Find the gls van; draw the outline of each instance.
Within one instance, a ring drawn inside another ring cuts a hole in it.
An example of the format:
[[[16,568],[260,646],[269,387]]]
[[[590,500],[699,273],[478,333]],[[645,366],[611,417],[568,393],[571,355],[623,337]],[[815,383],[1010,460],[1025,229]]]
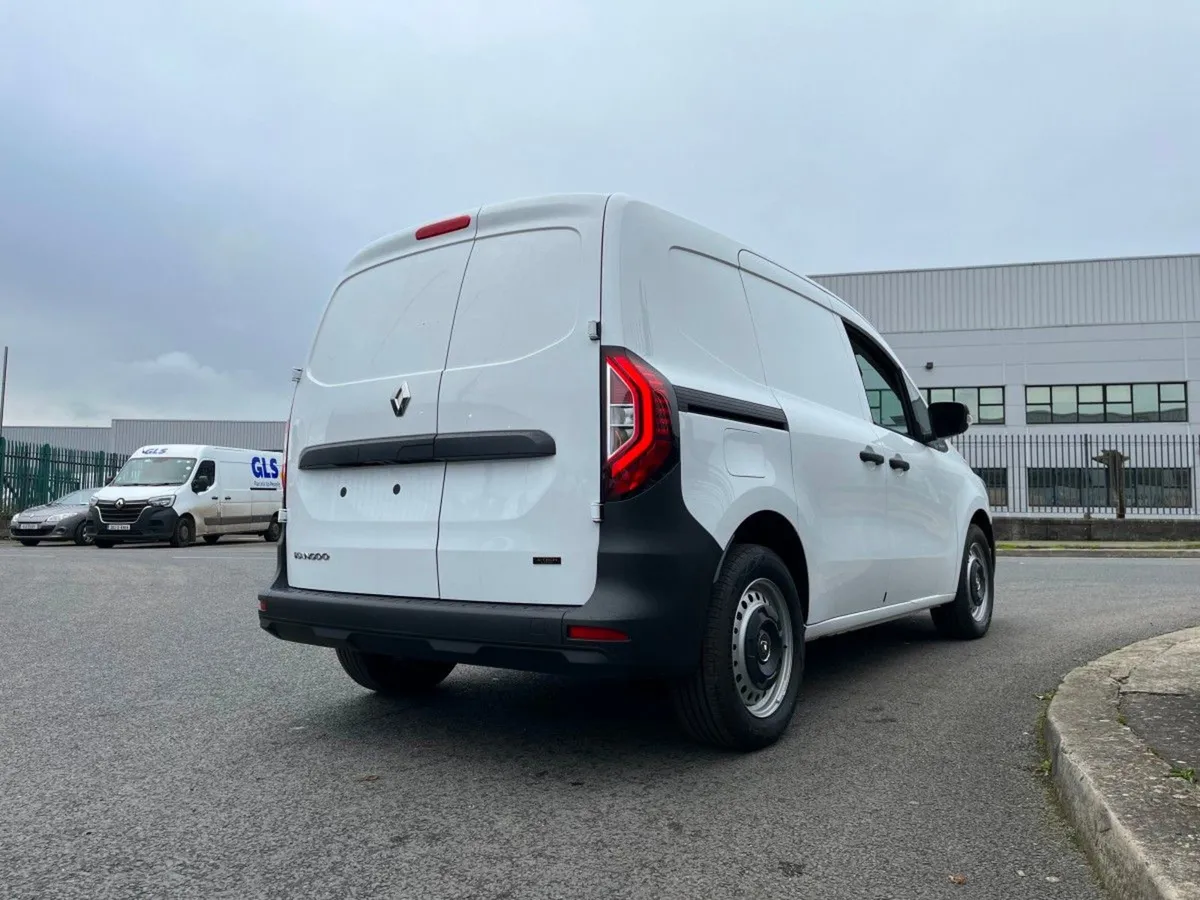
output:
[[[282,457],[278,453],[234,448],[188,445],[159,445],[140,448],[131,456],[112,481],[93,496],[90,513],[97,547],[107,549],[120,542],[166,542],[175,547],[189,546],[199,536],[207,543],[215,543],[222,535],[257,534],[274,543],[281,535],[279,512],[282,506]]]
[[[292,402],[285,482],[287,527],[274,583],[259,594],[260,625],[279,639],[332,647],[347,674],[365,688],[390,695],[430,689],[459,663],[540,671],[607,671],[666,678],[682,723],[696,739],[743,750],[775,742],[793,715],[805,660],[805,641],[930,609],[938,631],[965,640],[985,635],[993,612],[994,543],[986,489],[946,440],[967,430],[968,410],[960,404],[926,403],[887,345],[864,318],[829,292],[729,239],[641,201],[615,196],[557,196],[491,206],[380,240],[353,259],[325,310]]]

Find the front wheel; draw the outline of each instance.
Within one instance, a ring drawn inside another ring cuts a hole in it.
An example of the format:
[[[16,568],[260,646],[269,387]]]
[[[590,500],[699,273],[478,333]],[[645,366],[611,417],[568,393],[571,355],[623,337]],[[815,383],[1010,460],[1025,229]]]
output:
[[[956,598],[949,603],[930,609],[935,628],[944,636],[964,640],[971,640],[983,637],[989,629],[994,607],[994,559],[989,541],[979,525],[971,524],[968,531],[962,559]]]
[[[81,546],[89,545],[94,542],[95,536],[95,525],[89,520],[84,520],[76,529],[73,538],[75,544]]]
[[[694,673],[676,684],[672,692],[676,714],[686,732],[697,741],[746,752],[774,744],[788,728],[797,703],[805,659],[803,610],[798,591],[787,567],[776,553],[759,545],[741,545],[730,551],[712,590],[700,664]]]
[[[442,682],[455,669],[455,663],[412,660],[366,653],[346,648],[338,648],[336,652],[337,658],[345,672],[359,685],[369,690],[388,696],[407,696],[427,692]]]
[[[272,543],[278,542],[283,528],[277,519],[272,519],[270,526],[263,535],[265,541]]]
[[[182,516],[178,520],[170,539],[170,545],[177,548],[190,546],[194,541],[195,536],[194,529],[194,524],[189,516]]]

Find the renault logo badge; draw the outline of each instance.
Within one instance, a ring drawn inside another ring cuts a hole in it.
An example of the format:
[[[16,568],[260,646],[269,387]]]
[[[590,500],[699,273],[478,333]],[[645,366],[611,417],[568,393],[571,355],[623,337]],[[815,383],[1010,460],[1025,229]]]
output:
[[[403,416],[411,400],[411,393],[407,382],[403,382],[391,400],[391,406],[396,417]]]
[[[118,508],[123,508],[125,504],[124,498],[119,498],[114,505]]]

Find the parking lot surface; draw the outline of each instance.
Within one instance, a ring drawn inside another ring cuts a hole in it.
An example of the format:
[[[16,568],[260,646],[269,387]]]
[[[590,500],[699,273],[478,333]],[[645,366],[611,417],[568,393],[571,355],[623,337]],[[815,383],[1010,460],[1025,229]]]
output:
[[[988,638],[972,644],[938,640],[926,616],[811,644],[802,703],[789,735],[768,751],[746,756],[714,752],[679,737],[665,705],[633,686],[470,669],[458,669],[435,696],[419,701],[381,701],[352,684],[328,650],[280,643],[257,628],[255,592],[273,572],[273,548],[261,541],[231,542],[209,548],[0,548],[0,896],[7,898],[642,898],[1098,898],[1091,870],[1049,800],[1034,732],[1040,700],[1070,668],[1124,644],[1200,622],[1200,562],[1185,560],[999,560],[996,618]]]

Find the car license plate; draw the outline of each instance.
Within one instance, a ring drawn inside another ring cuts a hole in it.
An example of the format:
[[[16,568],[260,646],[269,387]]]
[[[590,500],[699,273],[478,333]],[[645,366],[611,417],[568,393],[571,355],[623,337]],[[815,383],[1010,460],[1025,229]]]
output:
[[[130,531],[130,524],[111,524],[107,526],[107,530],[112,531]]]
[[[39,525],[35,523],[19,523],[17,527],[20,530],[37,530],[39,527]]]

